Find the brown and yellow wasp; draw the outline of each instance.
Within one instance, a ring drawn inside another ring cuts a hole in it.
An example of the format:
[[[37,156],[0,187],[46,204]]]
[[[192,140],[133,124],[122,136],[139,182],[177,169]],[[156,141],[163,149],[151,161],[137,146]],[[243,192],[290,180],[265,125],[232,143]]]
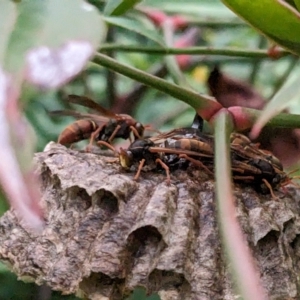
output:
[[[50,112],[51,115],[68,116],[72,116],[78,119],[78,120],[66,127],[61,133],[58,139],[58,143],[65,145],[71,144],[86,139],[90,139],[90,142],[87,151],[95,140],[98,145],[103,145],[113,150],[115,149],[110,145],[115,138],[120,138],[132,140],[131,135],[133,135],[134,140],[142,138],[146,126],[144,126],[127,114],[116,114],[106,109],[86,96],[68,95],[68,102],[86,107],[92,109],[97,112],[94,114],[86,113],[82,113],[70,110],[59,110]]]
[[[137,166],[137,171],[134,180],[138,179],[142,170],[153,170],[159,168],[166,170],[167,182],[170,183],[170,169],[179,168],[186,168],[190,163],[201,168],[208,173],[213,173],[214,167],[214,140],[213,136],[205,134],[195,128],[183,128],[174,130],[148,139],[140,139],[135,141],[129,146],[127,150],[121,149],[119,156],[122,168],[128,169],[133,165]],[[262,192],[271,192],[273,196],[273,188],[286,184],[289,180],[288,176],[283,170],[282,166],[278,159],[269,152],[264,150],[261,150],[257,144],[253,144],[247,137],[241,134],[233,133],[231,136],[231,159],[233,180],[252,183]]]
[[[134,178],[136,180],[138,179],[142,170],[153,170],[159,167],[163,168],[166,172],[168,184],[170,181],[170,168],[182,168],[187,162],[191,162],[211,173],[211,171],[202,163],[201,159],[195,159],[200,157],[204,160],[213,160],[213,148],[211,144],[211,138],[208,136],[204,136],[199,130],[191,128],[174,129],[173,131],[167,133],[161,134],[151,138],[136,140],[129,146],[127,150],[121,149],[119,154],[121,166],[126,169],[128,169],[133,165],[137,165],[137,172]]]

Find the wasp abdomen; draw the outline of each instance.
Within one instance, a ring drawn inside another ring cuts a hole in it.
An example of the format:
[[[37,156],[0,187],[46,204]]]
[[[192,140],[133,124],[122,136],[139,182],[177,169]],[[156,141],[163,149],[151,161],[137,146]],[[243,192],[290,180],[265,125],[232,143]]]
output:
[[[57,142],[63,145],[71,144],[85,139],[89,138],[93,132],[97,129],[97,126],[94,121],[82,119],[84,120],[79,120],[71,124],[66,128],[63,131],[60,135]]]
[[[209,153],[207,154],[213,153],[213,150],[211,146],[207,143],[205,143],[195,139],[183,139],[185,138],[178,140],[174,141],[174,143],[170,143],[169,146],[174,148],[177,149],[186,150],[203,153]]]

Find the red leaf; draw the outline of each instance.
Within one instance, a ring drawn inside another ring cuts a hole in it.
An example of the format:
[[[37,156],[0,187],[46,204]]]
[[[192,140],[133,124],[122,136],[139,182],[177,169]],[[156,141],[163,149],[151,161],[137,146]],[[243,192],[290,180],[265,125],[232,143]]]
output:
[[[18,216],[22,219],[32,228],[40,230],[43,226],[44,223],[42,215],[42,211],[39,202],[40,197],[37,184],[31,170],[27,167],[22,174],[17,157],[17,151],[20,155],[27,149],[20,147],[14,150],[13,143],[13,129],[17,129],[18,132],[17,139],[25,140],[28,139],[27,132],[24,126],[23,120],[17,108],[17,98],[18,94],[17,90],[13,87],[9,78],[1,69],[0,71],[0,145],[1,143],[0,152],[0,181],[3,189],[6,194],[11,205],[16,211]],[[25,164],[29,164],[26,160]]]

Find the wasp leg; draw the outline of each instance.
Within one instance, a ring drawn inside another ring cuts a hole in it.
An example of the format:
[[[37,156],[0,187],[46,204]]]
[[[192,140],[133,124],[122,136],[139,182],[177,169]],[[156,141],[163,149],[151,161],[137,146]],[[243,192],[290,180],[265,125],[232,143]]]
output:
[[[96,137],[101,131],[105,125],[104,123],[103,125],[99,127],[93,132],[92,132],[89,143],[87,146],[85,150],[87,152],[91,152],[91,148]]]
[[[238,172],[243,174],[244,172],[245,171],[241,168],[232,167],[231,170],[234,171]]]
[[[183,158],[189,161],[195,165],[199,167],[204,169],[205,170],[210,174],[213,175],[214,173],[206,167],[203,163],[198,160],[192,158],[185,154],[181,154],[180,153],[179,158]]]
[[[145,159],[142,159],[139,164],[138,169],[134,178],[134,180],[138,180],[139,177],[142,169],[145,163]]]
[[[295,169],[287,173],[288,177],[289,176],[294,173],[299,171],[299,168]],[[300,176],[295,176],[292,178],[300,178]]]
[[[108,148],[114,152],[116,154],[118,153],[116,149],[110,144],[108,142],[102,141],[97,141],[97,145],[100,146],[102,145]]]
[[[134,135],[137,139],[141,139],[141,136],[140,135],[134,126],[130,126],[130,128]]]
[[[240,176],[236,175],[238,176],[233,176],[233,179],[240,180],[254,180],[254,177],[252,176]]]
[[[162,167],[164,170],[165,168],[167,178],[166,180],[168,185],[170,185],[170,176],[169,167],[159,158],[158,157],[155,161],[155,163],[159,163]]]
[[[265,179],[262,179],[262,180],[265,184],[269,190],[272,197],[272,198],[277,199],[277,198],[274,193],[272,187],[269,182]]]
[[[289,185],[290,184],[298,188],[300,188],[299,184],[296,183],[291,180],[294,178],[287,178],[285,181],[280,184],[280,187],[284,192],[286,195],[288,192],[287,188],[286,190],[286,185]]]
[[[110,137],[109,136],[108,143],[110,143],[111,144],[116,135],[118,131],[121,127],[120,125],[117,125]]]
[[[260,174],[262,173],[261,170],[255,167],[243,162],[238,162],[238,166],[236,166],[237,164],[236,162],[232,162],[232,166],[231,170],[234,171],[244,174],[247,171],[251,172],[253,174]]]

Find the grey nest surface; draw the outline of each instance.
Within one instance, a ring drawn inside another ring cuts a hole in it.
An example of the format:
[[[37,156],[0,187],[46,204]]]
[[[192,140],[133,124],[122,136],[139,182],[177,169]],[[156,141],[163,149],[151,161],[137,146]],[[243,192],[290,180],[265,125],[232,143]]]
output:
[[[45,213],[46,225],[42,233],[38,234],[26,230],[19,222],[13,210],[8,211],[0,220],[0,259],[8,264],[20,279],[33,281],[39,284],[45,284],[65,294],[75,293],[88,299],[125,299],[136,286],[144,286],[149,294],[158,293],[161,299],[236,299],[225,256],[221,246],[217,217],[213,178],[197,168],[191,167],[185,171],[179,170],[171,173],[171,185],[166,185],[164,172],[144,172],[137,182],[133,180],[134,172],[125,172],[111,157],[68,149],[52,142],[44,153],[36,153],[35,160],[37,171],[41,177],[42,205]],[[299,288],[300,228],[300,204],[298,192],[295,188],[288,188],[288,193],[275,191],[277,199],[257,193],[253,188],[245,185],[233,185],[236,202],[236,214],[258,267],[262,283],[268,292],[270,299],[300,299]]]

